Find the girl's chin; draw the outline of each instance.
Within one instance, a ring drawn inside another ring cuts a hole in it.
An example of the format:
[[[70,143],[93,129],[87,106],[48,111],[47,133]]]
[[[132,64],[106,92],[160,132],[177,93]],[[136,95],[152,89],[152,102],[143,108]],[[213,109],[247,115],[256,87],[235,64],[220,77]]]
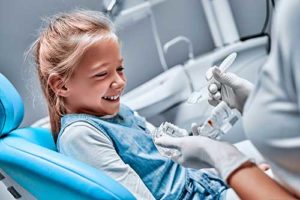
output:
[[[117,105],[113,107],[115,108],[111,109],[111,113],[110,111],[111,114],[109,115],[115,115],[119,112],[120,108],[120,103]]]

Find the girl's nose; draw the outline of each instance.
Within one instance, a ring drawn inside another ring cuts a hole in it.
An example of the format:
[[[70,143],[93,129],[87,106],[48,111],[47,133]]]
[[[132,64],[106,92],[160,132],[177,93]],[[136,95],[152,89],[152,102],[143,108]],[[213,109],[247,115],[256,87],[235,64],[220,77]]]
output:
[[[115,80],[112,82],[111,87],[114,89],[122,89],[124,86],[126,82],[126,79],[124,77],[116,76]]]

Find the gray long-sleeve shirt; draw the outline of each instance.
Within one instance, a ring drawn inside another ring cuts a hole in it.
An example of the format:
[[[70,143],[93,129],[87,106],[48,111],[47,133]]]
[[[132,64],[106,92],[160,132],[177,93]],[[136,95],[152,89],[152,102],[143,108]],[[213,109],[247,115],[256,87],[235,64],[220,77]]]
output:
[[[75,122],[66,128],[64,132],[60,138],[59,146],[60,152],[66,155],[81,161],[90,165],[102,171],[120,183],[125,187],[138,199],[146,199],[144,200],[155,199],[151,193],[137,174],[130,166],[124,163],[116,151],[112,142],[107,136],[91,125],[85,122]]]

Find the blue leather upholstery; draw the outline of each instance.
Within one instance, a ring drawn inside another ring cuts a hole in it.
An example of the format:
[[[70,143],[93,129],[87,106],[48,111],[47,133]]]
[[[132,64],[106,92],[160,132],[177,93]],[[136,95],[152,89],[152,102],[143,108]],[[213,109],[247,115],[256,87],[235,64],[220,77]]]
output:
[[[85,164],[65,156],[57,152],[52,136],[49,130],[41,128],[18,128],[23,118],[24,111],[22,100],[12,84],[0,73],[0,164],[0,168],[13,179],[36,198],[41,200],[64,199],[80,200],[103,199],[134,199],[133,195],[121,185],[98,170]]]
[[[0,135],[5,134],[18,127],[21,122],[23,118],[24,110],[24,108],[21,97],[12,84],[0,73],[0,100],[1,98],[0,105]]]

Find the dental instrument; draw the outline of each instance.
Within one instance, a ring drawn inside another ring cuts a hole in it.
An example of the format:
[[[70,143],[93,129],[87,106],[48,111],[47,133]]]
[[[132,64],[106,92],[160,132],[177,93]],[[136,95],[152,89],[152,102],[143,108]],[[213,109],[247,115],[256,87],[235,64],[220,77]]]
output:
[[[236,109],[232,109],[228,106],[226,102],[222,101],[212,110],[211,115],[206,119],[202,125],[197,128],[197,134],[194,133],[194,135],[199,135],[207,137],[218,140],[229,131],[232,127],[241,117],[241,113]],[[172,148],[161,147],[155,143],[155,139],[166,135],[174,137],[182,137],[189,136],[189,133],[184,129],[179,128],[175,125],[168,122],[164,122],[153,132],[153,139],[156,146],[161,155],[168,157],[173,157],[181,153],[176,149]]]
[[[226,134],[232,127],[241,117],[241,113],[235,108],[231,109],[227,104],[226,102],[222,101],[213,109],[211,114],[200,127],[196,128],[199,135],[208,137],[214,139],[220,139],[221,136]]]
[[[220,137],[228,132],[231,128],[238,120],[241,116],[241,114],[238,110],[234,108],[232,109],[228,106],[226,102],[222,101],[212,110],[211,115],[206,119],[202,125],[197,128],[198,135],[205,136],[214,139],[220,139]],[[155,144],[155,139],[163,136],[168,135],[174,137],[184,137],[189,135],[187,131],[178,127],[175,125],[168,122],[163,122],[153,133],[153,139]],[[223,60],[219,67],[221,73],[224,73],[232,64],[235,60],[237,56],[236,52],[232,53]],[[177,149],[171,148],[162,147],[156,144],[156,146],[159,152],[164,156],[169,157],[173,157],[180,154],[180,153]],[[187,103],[199,103],[204,95],[202,91],[198,92],[194,92],[189,98]],[[213,78],[213,74],[210,70],[206,75],[206,79],[211,82]],[[216,85],[212,84],[210,90],[218,90]]]
[[[202,126],[198,127],[197,130],[198,134],[204,136],[215,139],[219,139],[223,135],[227,133],[230,129],[238,120],[241,116],[241,113],[235,108],[231,109],[226,102],[222,101],[212,110],[211,115],[206,119]],[[236,51],[225,58],[219,67],[221,73],[224,73],[232,64],[235,60],[237,56]],[[198,92],[192,94],[188,100],[189,103],[198,103],[204,96],[202,93]],[[213,76],[212,72],[210,69],[206,75],[206,79],[210,81],[208,84],[212,82]],[[215,84],[210,84],[210,91],[217,91],[218,89]]]
[[[188,97],[187,103],[193,104],[198,103],[204,98],[209,96],[207,94],[206,92],[205,94],[207,84],[204,88],[205,90],[197,91],[193,92],[189,98]],[[219,68],[221,72],[222,73],[226,72],[228,68],[232,65],[235,60],[237,56],[237,53],[235,52],[233,52],[224,59],[220,65]],[[206,75],[206,78],[207,80],[211,80],[213,75],[211,70],[210,69]],[[210,81],[208,84],[209,84],[212,82]]]
[[[218,140],[229,131],[232,127],[241,117],[241,113],[236,109],[232,109],[228,106],[226,102],[222,101],[212,110],[211,115],[206,119],[202,125],[197,128],[197,134],[194,133],[194,135],[199,135],[211,138],[212,139]],[[162,147],[154,142],[156,139],[166,135],[173,137],[182,137],[189,136],[189,133],[184,129],[179,128],[175,125],[168,122],[165,122],[160,125],[153,133],[152,135],[154,143],[160,154],[164,156],[169,158],[179,156],[181,152],[177,149],[173,148]]]
[[[152,134],[153,140],[160,154],[166,157],[170,157],[169,158],[177,155],[180,153],[177,149],[167,148],[162,147],[158,145],[156,145],[155,141],[156,139],[165,135],[167,135],[173,137],[182,137],[187,136],[190,134],[184,129],[182,129],[173,124],[168,122],[164,122],[157,128],[155,130]]]
[[[166,134],[173,137],[182,137],[187,136],[190,134],[184,129],[182,129],[173,124],[169,122],[164,122],[155,130],[157,130],[154,134],[155,137],[160,137]]]

